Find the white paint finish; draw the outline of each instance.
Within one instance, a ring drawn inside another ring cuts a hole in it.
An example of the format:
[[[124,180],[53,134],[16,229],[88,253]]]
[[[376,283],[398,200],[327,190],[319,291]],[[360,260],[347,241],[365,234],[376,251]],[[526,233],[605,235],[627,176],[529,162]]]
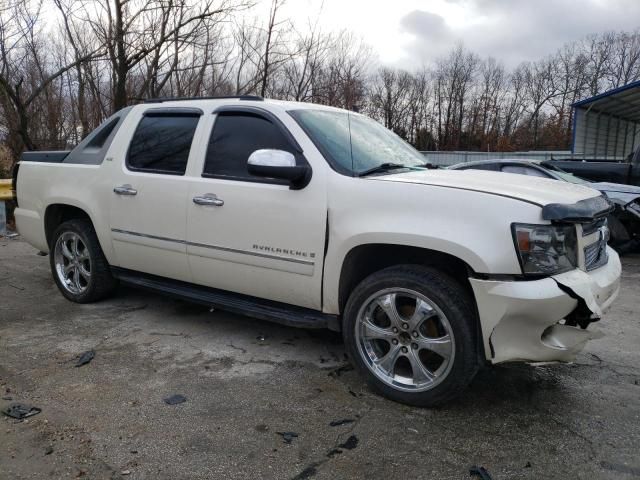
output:
[[[206,153],[206,142],[202,142],[189,173],[191,177],[187,205],[188,219],[187,250],[194,283],[321,310],[321,293],[322,270],[326,222],[326,176],[327,165],[310,141],[296,136],[313,171],[311,182],[303,190],[290,190],[289,186],[201,177]],[[192,197],[213,194],[224,201],[224,206],[205,206],[193,204]],[[289,120],[278,107],[273,107],[284,123]],[[215,118],[207,119],[206,139]],[[203,245],[211,245],[222,248],[208,248]]]
[[[291,190],[286,186],[203,178],[191,180],[189,198],[212,192],[225,201],[222,207],[196,205],[188,199],[188,216],[187,249],[194,282],[212,287],[313,308],[321,309],[320,296],[326,215],[324,184],[319,180],[302,190]],[[217,246],[247,252],[241,253],[196,246],[192,243]],[[314,265],[288,261],[292,259],[308,261]],[[283,257],[282,260],[266,257],[259,254]],[[271,247],[264,251],[261,247]],[[283,251],[289,250],[300,254]]]
[[[564,355],[566,352],[551,350],[541,342],[541,336],[546,328],[555,324],[571,312],[577,305],[577,301],[563,292],[551,277],[540,280],[523,282],[501,281],[490,281],[470,279],[477,303],[480,319],[486,358],[494,363],[514,360],[547,361],[555,360],[554,356]],[[494,354],[492,358],[492,344]]]
[[[375,177],[381,181],[394,182],[415,183],[461,189],[466,189],[506,196],[541,205],[553,203],[564,203],[571,204],[587,198],[599,196],[600,192],[590,188],[566,182],[559,184],[554,180],[543,178],[529,177],[521,175],[477,170],[426,170]]]
[[[125,268],[190,282],[192,278],[188,265],[184,241],[186,237],[186,203],[190,180],[184,176],[131,171],[126,166],[126,158],[130,140],[144,111],[144,107],[137,107],[128,115],[113,142],[108,154],[113,160],[105,163],[113,166],[110,176],[109,214],[109,228],[143,235],[112,232],[113,246],[116,257],[116,265]],[[113,187],[129,185],[138,192],[135,196],[119,195],[113,192]],[[166,238],[171,240],[160,240],[149,236]]]
[[[386,177],[355,178],[345,177],[333,172],[329,179],[329,214],[330,224],[328,258],[333,259],[325,264],[324,295],[324,307],[326,313],[338,313],[338,288],[342,265],[347,253],[357,246],[372,243],[383,243],[426,248],[446,253],[462,260],[478,273],[520,274],[521,270],[515,250],[511,232],[511,223],[515,221],[526,223],[547,223],[542,220],[540,207],[517,200],[475,191],[403,182],[377,180]]]
[[[342,264],[349,250],[372,242],[412,246],[445,252],[467,263],[475,272],[491,274],[521,274],[511,234],[511,223],[543,223],[540,206],[550,203],[572,203],[598,195],[593,189],[542,179],[480,171],[426,171],[360,178],[342,176],[333,171],[286,110],[300,105],[273,101],[240,103],[266,109],[278,116],[300,144],[314,172],[310,185],[298,192],[278,185],[201,178],[201,174],[215,107],[241,102],[234,100],[167,102],[162,107],[198,107],[204,111],[197,129],[185,176],[158,175],[126,171],[124,160],[131,136],[145,108],[158,108],[157,104],[135,106],[120,128],[107,156],[113,159],[98,166],[39,163],[22,163],[17,181],[20,208],[16,210],[17,225],[26,240],[46,252],[43,218],[47,205],[62,203],[82,208],[92,219],[108,262],[114,265],[338,314],[338,289]],[[569,358],[583,341],[564,328],[549,330],[546,343],[540,338],[544,330],[572,311],[577,301],[564,293],[552,278],[531,282],[494,282],[471,280],[480,312],[485,348],[493,332],[497,354],[494,360],[525,359],[537,361]],[[613,252],[607,267],[588,273],[577,271],[555,277],[582,297],[595,311],[609,305],[614,297],[621,268]],[[191,197],[213,192],[226,203],[220,207],[194,205]],[[127,183],[139,191],[132,197],[114,195],[113,187]],[[177,241],[112,232],[113,228]],[[327,221],[329,240],[325,266],[323,256]],[[291,257],[314,263],[290,262]],[[302,254],[283,253],[285,248]],[[253,246],[271,247],[267,252]],[[328,108],[306,105],[302,108]]]
[[[619,292],[620,262],[616,253],[610,249],[609,264],[589,273],[577,270],[535,281],[491,281],[470,279],[478,307],[486,356],[493,363],[521,360],[536,362],[555,361],[571,361],[589,339],[597,338],[600,334],[592,329],[586,331],[575,327],[555,325],[577,307],[577,301],[558,287],[560,283],[582,298],[593,313],[599,317],[609,307]],[[550,327],[554,327],[547,331],[543,339],[543,333]],[[490,356],[492,345],[494,356]]]
[[[32,246],[43,252],[48,252],[48,246],[46,240],[44,224],[44,220],[40,215],[38,211],[30,210],[23,208],[16,208],[14,211],[14,216],[18,225],[19,230],[22,236],[27,239]]]
[[[79,165],[52,163],[35,163],[25,162],[20,165],[17,189],[20,208],[16,210],[16,220],[18,229],[25,239],[41,251],[48,252],[45,236],[44,220],[47,207],[56,204],[63,204],[73,206],[85,211],[92,221],[105,256],[109,262],[116,262],[112,247],[108,213],[109,196],[105,186],[111,182],[108,167],[112,162],[105,162],[101,165]],[[42,220],[40,226],[35,225],[36,219]]]
[[[578,269],[572,271],[557,275],[553,277],[557,282],[565,286],[584,299],[588,307],[596,316],[600,316],[606,311],[617,296],[620,288],[621,264],[618,254],[612,248],[607,247],[609,259],[607,265],[592,271],[588,272]]]
[[[188,182],[180,181],[165,175],[141,174],[132,175],[124,172],[113,177],[114,186],[128,183],[139,192],[134,196],[121,196],[113,193],[110,202],[110,228],[136,233],[153,235],[183,242],[186,235],[186,223],[185,206],[188,188]],[[164,241],[148,237],[112,232],[113,244],[118,266],[151,274],[166,276],[186,281],[191,279],[187,262],[185,244],[172,241]],[[172,195],[166,195],[169,190]]]

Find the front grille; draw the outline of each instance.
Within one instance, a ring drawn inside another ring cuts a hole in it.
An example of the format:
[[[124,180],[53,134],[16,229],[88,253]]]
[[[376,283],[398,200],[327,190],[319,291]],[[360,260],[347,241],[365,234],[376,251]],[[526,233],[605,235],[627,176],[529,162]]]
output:
[[[606,218],[602,218],[593,222],[582,225],[582,236],[585,237],[590,235],[594,233],[599,229],[607,226],[607,222]]]
[[[607,243],[609,239],[609,231],[607,225],[606,218],[604,218],[588,224],[583,224],[582,229],[582,238],[590,237],[590,242],[583,248],[584,256],[584,266],[586,271],[591,271],[603,266],[608,262]]]
[[[602,243],[603,242],[598,241],[584,248],[585,266],[585,270],[590,271],[596,269],[606,264],[608,260],[608,255],[606,251],[606,242]]]

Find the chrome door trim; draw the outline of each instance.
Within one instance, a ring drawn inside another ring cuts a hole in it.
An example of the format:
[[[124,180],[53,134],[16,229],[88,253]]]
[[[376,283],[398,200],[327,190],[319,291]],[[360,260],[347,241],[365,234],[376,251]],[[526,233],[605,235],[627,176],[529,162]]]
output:
[[[194,242],[189,242],[185,240],[177,239],[130,231],[111,228],[112,232],[157,240],[171,242],[191,246],[205,248],[222,251],[241,254],[258,257],[289,262],[294,263],[311,266],[315,265],[315,262],[296,258],[273,255],[238,249],[215,245],[198,243]]]
[[[146,238],[176,243],[183,244],[188,243],[184,240],[182,240],[165,237],[142,233],[130,231],[114,228],[110,229],[114,233],[119,233],[129,235]]]

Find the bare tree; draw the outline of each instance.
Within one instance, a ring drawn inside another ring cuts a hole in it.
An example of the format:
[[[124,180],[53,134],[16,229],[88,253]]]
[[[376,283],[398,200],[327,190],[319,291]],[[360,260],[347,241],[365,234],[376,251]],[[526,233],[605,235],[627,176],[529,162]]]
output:
[[[409,71],[379,65],[370,47],[349,32],[321,31],[318,11],[305,20],[286,18],[283,0],[270,0],[268,15],[256,16],[248,9],[255,0],[54,0],[44,19],[40,0],[5,0],[0,3],[0,147],[9,148],[14,159],[24,148],[67,148],[76,143],[116,109],[154,96],[187,96],[254,93],[270,97],[320,103],[365,112],[422,149],[456,149],[507,150],[541,148],[568,149],[575,101],[640,78],[640,31],[599,33],[567,44],[539,61],[523,63],[509,72],[493,58],[482,59],[459,44],[432,65]]]
[[[296,37],[293,46],[293,50],[289,53],[287,61],[283,64],[282,89],[281,96],[298,101],[310,101],[313,97],[313,86],[316,78],[328,59],[333,39],[330,35],[325,35],[319,30],[317,21],[309,24],[304,33],[296,29],[294,33]]]
[[[530,63],[525,64],[524,71],[525,90],[529,104],[529,127],[531,134],[531,145],[535,150],[539,145],[539,136],[542,119],[544,114],[543,107],[553,98],[559,95],[559,91],[553,80],[554,70],[555,66],[552,58],[548,58],[532,64]]]
[[[0,90],[4,115],[11,127],[14,137],[9,143],[10,148],[17,154],[24,148],[31,150],[36,148],[37,144],[32,135],[31,128],[32,108],[37,100],[64,74],[78,65],[99,56],[101,51],[90,52],[67,63],[61,63],[53,58],[45,58],[47,54],[40,25],[41,3],[24,0],[11,3],[0,12]]]
[[[614,37],[612,49],[611,53],[608,57],[605,69],[608,83],[608,87],[613,88],[633,82],[640,79],[640,29],[632,33],[622,32]]]
[[[460,148],[465,108],[469,93],[476,76],[479,63],[479,58],[473,53],[466,50],[460,43],[448,56],[440,59],[436,63],[435,77],[436,101],[438,106],[439,144],[445,148]]]
[[[330,47],[330,53],[323,67],[319,69],[318,74],[313,82],[313,101],[329,105],[353,110],[364,107],[366,92],[366,84],[369,68],[372,61],[372,53],[370,47],[353,35],[343,31],[336,35]]]
[[[185,46],[201,35],[212,22],[223,22],[236,9],[246,7],[245,3],[233,4],[228,0],[207,0],[200,2],[185,0],[96,0],[97,7],[93,8],[94,4],[85,6],[83,20],[91,25],[94,33],[105,46],[110,63],[112,80],[112,102],[113,110],[117,110],[127,105],[130,101],[127,89],[131,82],[139,81],[138,92],[148,90],[158,92],[165,85],[167,76],[176,68],[178,59]],[[163,72],[163,79],[159,79],[161,67],[166,67],[167,71]],[[147,60],[146,68],[136,71]],[[134,73],[138,74],[136,79],[132,78]]]

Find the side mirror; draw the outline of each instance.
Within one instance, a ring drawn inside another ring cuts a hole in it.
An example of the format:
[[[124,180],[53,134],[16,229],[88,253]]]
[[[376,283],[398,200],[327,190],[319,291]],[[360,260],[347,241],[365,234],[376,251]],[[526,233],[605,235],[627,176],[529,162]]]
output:
[[[282,150],[266,149],[255,150],[249,157],[248,162],[248,172],[252,175],[261,177],[285,180],[290,181],[290,189],[300,189],[305,187],[309,182],[311,178],[311,168],[306,165],[296,165],[296,160],[293,154]]]

